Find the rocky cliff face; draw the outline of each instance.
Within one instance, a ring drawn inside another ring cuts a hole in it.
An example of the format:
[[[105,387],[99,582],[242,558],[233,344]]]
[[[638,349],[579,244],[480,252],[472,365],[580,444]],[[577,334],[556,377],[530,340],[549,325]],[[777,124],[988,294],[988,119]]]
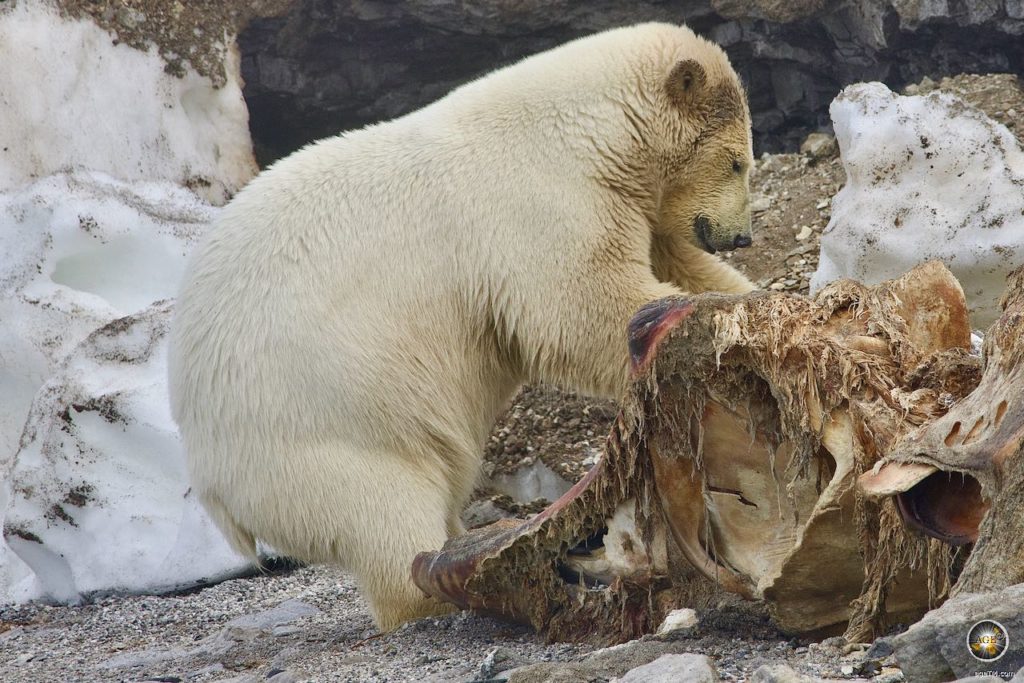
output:
[[[314,139],[406,113],[440,97],[455,86],[519,58],[594,31],[638,21],[659,20],[684,23],[724,46],[748,87],[758,151],[791,149],[807,131],[828,125],[827,106],[844,85],[861,80],[880,80],[895,88],[922,78],[962,72],[1022,72],[1024,65],[1024,0],[589,0],[409,0],[402,2],[375,0],[299,0],[280,17],[255,19],[240,36],[252,129],[263,163]]]

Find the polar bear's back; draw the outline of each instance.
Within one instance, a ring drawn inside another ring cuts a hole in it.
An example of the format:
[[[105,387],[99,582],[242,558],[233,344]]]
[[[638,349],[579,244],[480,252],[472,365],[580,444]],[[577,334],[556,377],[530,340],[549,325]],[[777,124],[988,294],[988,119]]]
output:
[[[502,201],[518,202],[509,188],[497,199],[506,180],[488,168],[494,157],[466,135],[454,135],[441,106],[396,121],[321,141],[282,160],[256,178],[225,208],[205,241],[195,251],[178,300],[170,356],[171,405],[183,433],[193,470],[199,462],[219,462],[227,473],[242,452],[274,452],[308,436],[323,441],[342,439],[356,447],[380,448],[382,439],[402,448],[421,442],[425,428],[465,451],[475,450],[481,424],[487,424],[499,406],[473,389],[483,379],[503,392],[516,383],[498,363],[484,283],[491,272],[505,268],[491,260],[506,253],[492,240]],[[486,202],[464,189],[467,178],[495,197]]]

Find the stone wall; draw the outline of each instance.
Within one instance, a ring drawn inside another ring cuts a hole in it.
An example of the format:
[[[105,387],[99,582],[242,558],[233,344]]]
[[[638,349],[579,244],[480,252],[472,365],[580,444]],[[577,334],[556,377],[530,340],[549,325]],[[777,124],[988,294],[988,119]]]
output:
[[[792,150],[807,131],[828,126],[827,105],[844,85],[861,80],[882,80],[894,89],[921,79],[963,72],[1023,72],[1024,64],[1024,0],[476,0],[468,3],[461,0],[296,0],[290,11],[278,17],[254,19],[240,37],[251,125],[263,163],[317,138],[403,114],[436,99],[459,84],[519,58],[594,31],[638,21],[657,20],[685,23],[724,46],[748,87],[758,151]]]

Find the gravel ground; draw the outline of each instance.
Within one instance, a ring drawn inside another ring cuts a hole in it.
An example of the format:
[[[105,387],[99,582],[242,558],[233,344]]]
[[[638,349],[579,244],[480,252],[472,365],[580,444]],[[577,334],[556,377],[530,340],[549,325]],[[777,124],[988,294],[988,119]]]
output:
[[[78,606],[0,607],[0,681],[24,682],[107,681],[273,681],[469,681],[528,662],[575,662],[588,656],[594,646],[546,643],[528,629],[476,615],[458,614],[411,623],[391,634],[378,635],[351,577],[327,567],[284,570],[235,579],[185,594],[157,596],[109,596]],[[753,177],[755,247],[730,256],[732,262],[762,287],[803,292],[816,265],[819,234],[828,221],[828,202],[844,181],[837,158],[792,154],[767,156],[758,161]],[[836,638],[795,640],[776,632],[759,606],[728,598],[701,613],[698,629],[668,643],[655,640],[632,644],[708,655],[723,680],[747,680],[760,665],[782,661],[800,673],[820,678],[898,681],[903,675],[885,658],[875,667],[859,647]],[[570,482],[576,479],[591,465],[615,412],[614,403],[589,399],[543,387],[525,388],[496,426],[487,449],[485,475],[505,473],[538,460]],[[963,76],[945,80],[938,87],[953,90],[1021,134],[1024,97],[1015,78],[1006,76]],[[516,514],[536,509],[543,501],[516,501],[496,496],[484,482],[477,499],[491,498]],[[937,86],[927,81],[914,88],[923,93]]]
[[[418,621],[387,635],[378,634],[350,576],[328,568],[313,567],[236,579],[187,594],[156,596],[110,596],[79,606],[30,606],[0,609],[0,681],[46,682],[83,681],[257,681],[292,672],[302,681],[473,681],[492,650],[516,663],[574,661],[595,650],[593,646],[544,642],[528,629],[482,616],[463,613]],[[763,663],[786,662],[800,672],[820,677],[840,677],[844,661],[839,640],[823,645],[788,639],[777,633],[764,613],[756,606],[728,598],[701,616],[700,630],[667,646],[680,652],[700,652],[712,658],[723,680],[744,680]]]
[[[244,674],[257,674],[261,679],[274,670],[295,670],[321,681],[414,681],[480,661],[497,642],[534,661],[572,657],[583,650],[575,645],[545,645],[526,629],[493,620],[462,614],[416,622],[385,636],[379,636],[350,576],[329,568],[317,567],[227,581],[187,595],[107,597],[79,607],[34,606],[0,611],[0,681],[130,681],[157,680],[220,681]],[[294,619],[266,617],[266,625],[232,621],[247,614],[263,615],[279,605],[296,605],[305,605]]]

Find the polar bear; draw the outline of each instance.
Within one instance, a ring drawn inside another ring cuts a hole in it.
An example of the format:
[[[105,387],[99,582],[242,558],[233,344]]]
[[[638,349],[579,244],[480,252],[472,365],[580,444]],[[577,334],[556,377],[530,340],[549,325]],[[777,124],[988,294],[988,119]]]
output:
[[[308,563],[332,563],[353,571],[381,630],[446,609],[413,585],[410,568],[416,552],[438,548],[461,529],[459,514],[475,486],[489,429],[523,382],[547,382],[595,395],[617,397],[630,373],[626,328],[633,313],[656,299],[710,290],[743,293],[754,287],[713,253],[751,244],[747,181],[752,160],[749,114],[739,80],[722,51],[684,27],[647,23],[588,36],[496,71],[407,116],[317,142],[272,165],[236,195],[192,256],[176,306],[169,360],[171,406],[182,435],[194,489],[234,547],[252,556],[256,539]]]

